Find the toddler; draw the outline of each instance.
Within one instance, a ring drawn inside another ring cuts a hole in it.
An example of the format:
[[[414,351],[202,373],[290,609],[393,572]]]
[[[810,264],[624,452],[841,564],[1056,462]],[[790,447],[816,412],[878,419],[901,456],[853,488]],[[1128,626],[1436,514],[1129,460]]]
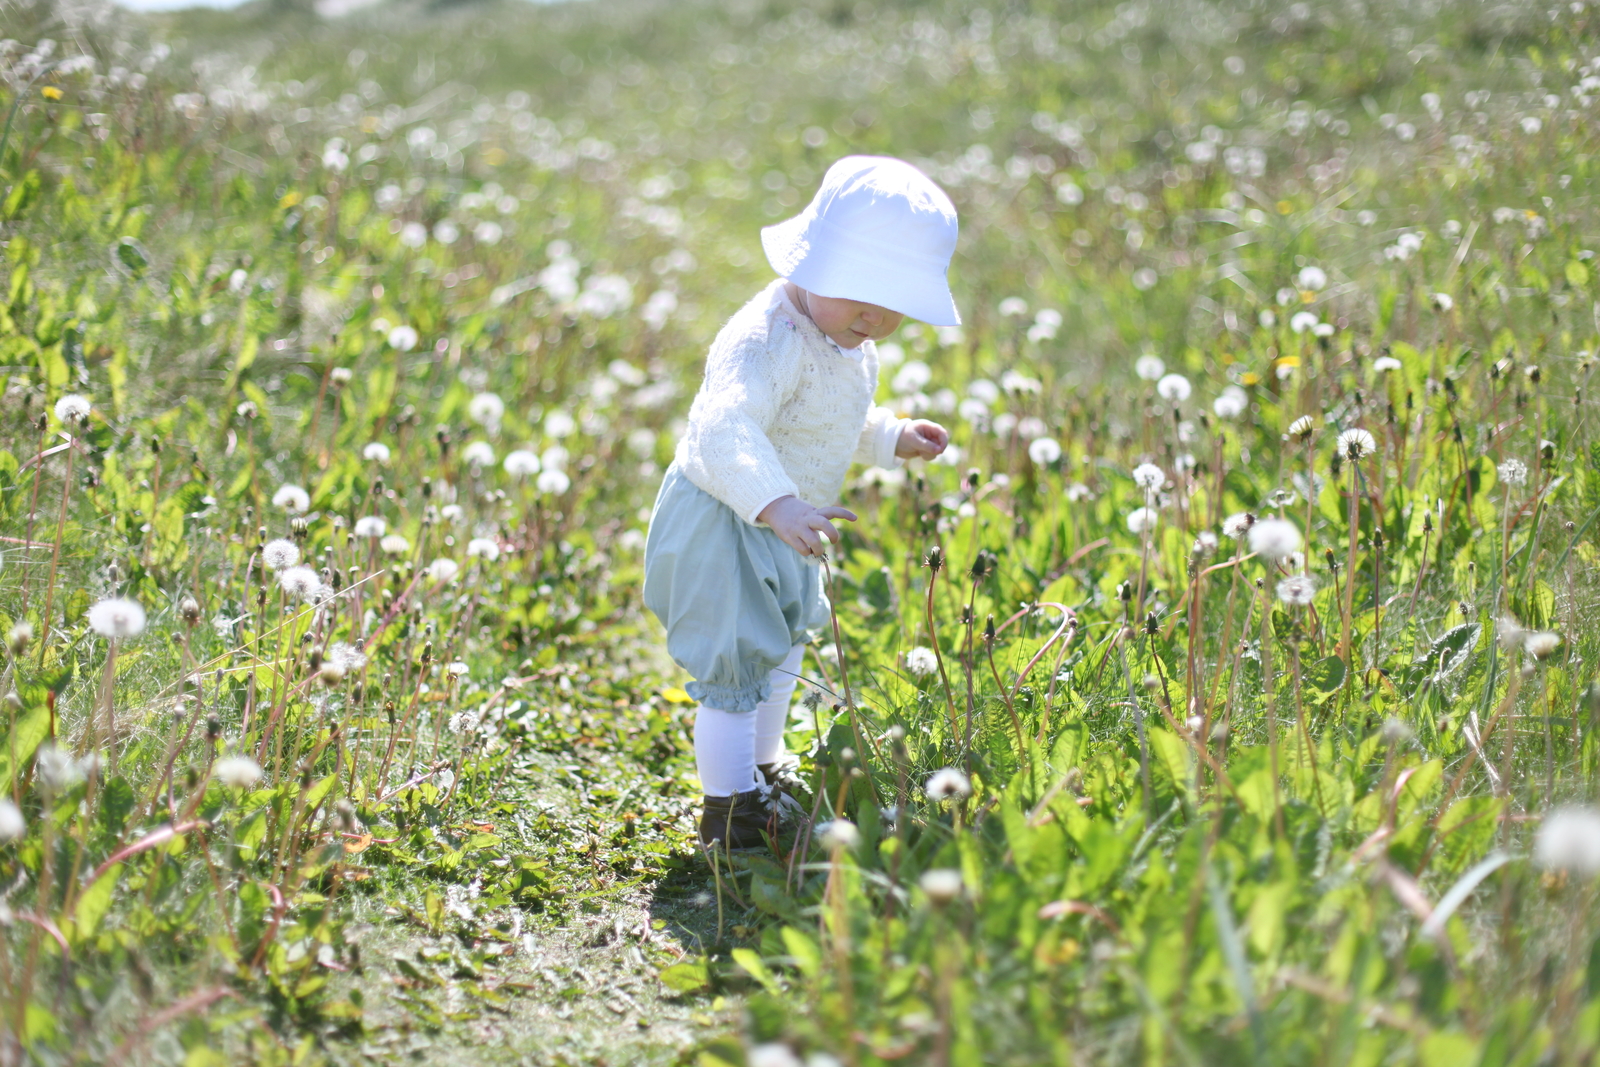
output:
[[[655,502],[646,545],[644,600],[666,628],[668,653],[694,680],[686,689],[698,703],[693,731],[697,765],[705,796],[699,837],[731,849],[760,846],[781,800],[793,811],[796,759],[783,751],[783,735],[807,634],[829,622],[829,608],[819,572],[824,540],[839,541],[834,521],[857,518],[835,502],[852,461],[890,467],[909,457],[936,458],[949,443],[946,429],[930,421],[903,419],[873,403],[880,371],[874,343],[890,336],[907,315],[933,325],[960,324],[946,278],[958,231],[955,207],[929,178],[907,162],[885,157],[851,156],[834,163],[809,206],[796,217],[761,231],[765,253],[779,277],[739,310],[719,332],[708,354],[703,384],[692,404],[687,427]]]

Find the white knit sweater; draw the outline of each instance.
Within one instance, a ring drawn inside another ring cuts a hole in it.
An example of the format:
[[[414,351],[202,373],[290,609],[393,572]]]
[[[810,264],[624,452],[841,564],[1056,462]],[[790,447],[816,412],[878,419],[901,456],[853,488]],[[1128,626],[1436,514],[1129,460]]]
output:
[[[687,431],[677,447],[676,461],[689,480],[752,524],[768,503],[789,494],[817,507],[835,503],[852,461],[885,467],[896,466],[895,446],[908,421],[873,403],[878,381],[878,356],[870,340],[847,355],[785,297],[783,280],[779,278],[738,311],[719,332],[709,351],[703,383],[690,408]]]

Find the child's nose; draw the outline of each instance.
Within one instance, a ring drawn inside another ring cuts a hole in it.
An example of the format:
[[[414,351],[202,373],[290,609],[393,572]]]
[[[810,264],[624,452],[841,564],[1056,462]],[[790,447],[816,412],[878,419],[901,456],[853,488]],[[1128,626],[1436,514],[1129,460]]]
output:
[[[862,310],[861,317],[864,322],[875,327],[881,323],[883,319],[883,313],[882,309],[874,307],[870,307]]]

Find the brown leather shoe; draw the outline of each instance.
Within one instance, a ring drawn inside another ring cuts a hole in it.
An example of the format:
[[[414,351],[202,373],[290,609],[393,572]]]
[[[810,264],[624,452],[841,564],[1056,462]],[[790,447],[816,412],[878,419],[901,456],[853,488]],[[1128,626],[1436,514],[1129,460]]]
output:
[[[746,849],[766,847],[770,835],[776,833],[777,823],[770,790],[760,787],[726,797],[703,796],[703,810],[699,825],[699,837],[704,846],[730,849]]]

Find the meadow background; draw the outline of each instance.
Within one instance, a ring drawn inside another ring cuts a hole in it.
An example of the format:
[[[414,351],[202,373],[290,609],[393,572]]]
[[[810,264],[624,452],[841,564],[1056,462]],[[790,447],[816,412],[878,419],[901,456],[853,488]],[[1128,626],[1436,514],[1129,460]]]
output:
[[[996,1064],[1581,1064],[1600,1047],[1595,581],[1600,456],[1592,426],[1599,218],[1592,191],[1600,53],[1590,4],[1193,2],[1100,4],[892,2],[272,3],[168,16],[10,0],[1,8],[0,627],[6,635],[0,817],[0,1063]],[[952,279],[966,324],[939,332],[908,323],[884,351],[881,401],[949,424],[955,444],[941,463],[855,472],[843,500],[862,514],[828,565],[837,622],[814,646],[789,738],[814,786],[814,827],[769,855],[711,858],[693,844],[692,708],[638,597],[647,513],[717,326],[769,278],[756,231],[804,205],[829,162],[852,151],[912,158],[949,190],[963,221]]]

